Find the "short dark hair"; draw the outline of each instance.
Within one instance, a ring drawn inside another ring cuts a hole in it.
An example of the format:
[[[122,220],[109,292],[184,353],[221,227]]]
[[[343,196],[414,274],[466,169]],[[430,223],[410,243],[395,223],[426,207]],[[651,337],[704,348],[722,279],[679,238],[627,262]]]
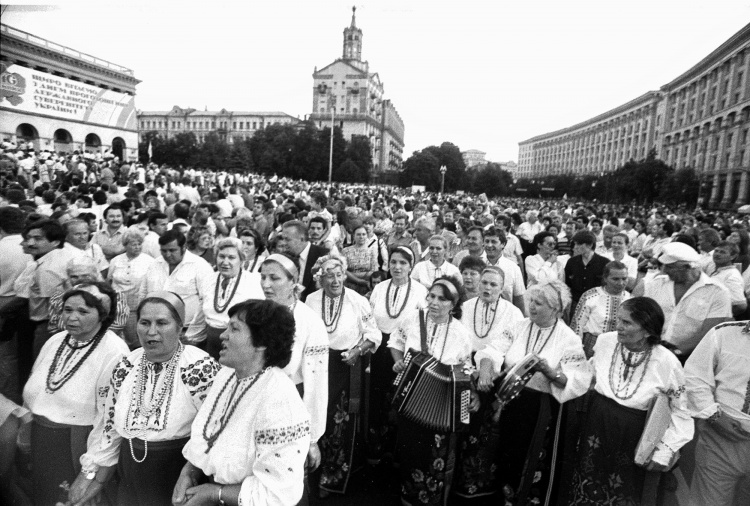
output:
[[[151,212],[148,216],[148,224],[149,228],[155,225],[157,221],[157,220],[164,219],[168,219],[168,216],[166,214],[159,212]]]
[[[173,208],[174,213],[176,218],[187,220],[189,217],[190,209],[190,205],[180,201],[175,204]]]
[[[665,319],[663,311],[659,304],[655,300],[648,297],[635,297],[625,301],[621,304],[621,308],[629,312],[635,323],[639,324],[648,334],[647,343],[652,346],[659,344],[661,341],[661,335]]]
[[[321,216],[318,215],[311,218],[308,223],[308,228],[311,223],[320,223],[322,224],[324,229],[328,228],[327,224],[327,220]]]
[[[602,279],[608,277],[612,270],[628,270],[627,266],[623,263],[619,261],[614,260],[609,262],[604,266],[603,270]]]
[[[231,317],[235,315],[249,327],[251,344],[256,347],[266,347],[264,367],[272,366],[283,368],[290,362],[292,354],[292,348],[295,336],[295,320],[292,312],[286,307],[270,300],[258,300],[250,299],[232,306],[227,313]]]
[[[104,210],[103,214],[103,218],[107,219],[106,218],[107,216],[110,211],[119,210],[123,215],[125,214],[122,207],[119,203],[113,203]]]
[[[36,229],[41,229],[47,241],[51,242],[55,241],[59,241],[59,245],[58,248],[63,248],[66,235],[63,227],[57,221],[49,219],[43,219],[27,224],[22,233],[23,238],[25,239],[30,231]]]
[[[582,245],[589,245],[593,249],[596,245],[596,237],[591,231],[587,230],[581,230],[576,232],[571,239],[571,243]]]
[[[542,244],[546,238],[551,237],[557,242],[557,237],[552,233],[547,231],[543,231],[535,235],[533,240],[533,244],[538,247],[538,246]]]
[[[498,228],[494,226],[489,226],[484,233],[484,238],[491,237],[497,237],[503,245],[507,243],[507,238],[505,232]]]
[[[479,232],[481,237],[484,238],[485,232],[484,228],[483,227],[474,225],[474,226],[469,227],[466,233],[467,237],[471,232]]]
[[[302,221],[296,220],[291,220],[283,223],[282,229],[294,228],[296,231],[296,233],[306,241],[308,240],[308,229]]]
[[[22,233],[24,231],[25,219],[25,213],[19,208],[9,206],[0,207],[0,227],[5,233],[10,235]]]
[[[251,237],[253,238],[256,250],[256,258],[260,255],[265,251],[265,246],[264,242],[261,237],[260,233],[256,230],[252,228],[242,228],[238,235],[239,240],[243,237]]]
[[[472,270],[476,271],[480,273],[485,269],[487,265],[481,258],[468,255],[462,259],[458,267],[461,274],[466,269]]]
[[[179,247],[182,248],[186,245],[187,240],[184,234],[176,229],[172,229],[166,231],[158,240],[159,245],[162,246],[169,244],[170,242],[177,241]]]
[[[674,225],[670,220],[666,220],[660,224],[662,225],[662,226],[667,236],[671,236],[674,232]]]

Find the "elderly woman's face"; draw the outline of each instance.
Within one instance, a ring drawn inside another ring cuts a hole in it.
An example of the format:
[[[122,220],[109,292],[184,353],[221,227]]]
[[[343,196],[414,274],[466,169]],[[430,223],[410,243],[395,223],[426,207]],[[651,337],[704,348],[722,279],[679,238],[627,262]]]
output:
[[[129,257],[134,258],[140,255],[142,251],[142,241],[139,239],[131,238],[125,247],[126,253]]]
[[[170,309],[166,304],[155,302],[149,302],[143,306],[137,324],[137,334],[145,355],[149,361],[159,363],[168,361],[177,349],[181,332],[181,325],[175,319]]]
[[[436,265],[441,265],[445,260],[445,256],[446,250],[445,246],[443,242],[439,240],[431,240],[429,243],[429,252],[431,261]]]
[[[91,266],[72,266],[67,269],[68,279],[68,283],[71,287],[83,282],[92,282],[97,280],[97,273]]]
[[[100,316],[96,308],[88,306],[85,300],[78,294],[68,298],[63,306],[62,315],[63,324],[66,330],[73,338],[80,339],[87,339],[94,336],[101,326]]]
[[[612,269],[607,277],[604,278],[605,288],[610,294],[620,294],[626,289],[628,278],[628,273],[627,269]]]
[[[239,251],[234,247],[223,247],[218,253],[216,260],[216,265],[219,273],[227,278],[232,278],[237,276],[241,267],[241,261]]]
[[[204,249],[208,249],[212,247],[213,243],[213,238],[211,234],[209,233],[203,233],[199,238],[198,242],[197,243],[200,248]]]
[[[346,276],[340,264],[327,263],[323,265],[324,272],[320,277],[320,283],[321,287],[329,297],[338,297],[342,293]]]
[[[435,319],[441,319],[449,315],[454,306],[453,302],[445,296],[444,288],[438,285],[431,288],[428,293],[427,297],[428,313]]]
[[[631,312],[626,309],[621,308],[618,315],[617,328],[616,326],[618,342],[629,348],[639,348],[645,343],[648,333],[642,326],[633,319]]]
[[[504,279],[499,273],[489,271],[482,274],[480,282],[480,291],[479,295],[482,301],[489,304],[493,304],[498,301],[502,292],[504,283]]]
[[[266,298],[281,304],[289,304],[294,297],[293,292],[295,282],[289,276],[286,270],[276,262],[268,261],[261,266],[261,286]]]
[[[238,318],[238,314],[234,314],[229,321],[227,329],[221,335],[222,346],[219,355],[219,361],[221,365],[235,369],[251,363],[257,354],[262,352],[254,346],[250,329],[245,322]]]
[[[534,323],[541,326],[548,326],[556,319],[558,312],[557,308],[552,308],[541,294],[538,292],[529,298],[529,318]]]

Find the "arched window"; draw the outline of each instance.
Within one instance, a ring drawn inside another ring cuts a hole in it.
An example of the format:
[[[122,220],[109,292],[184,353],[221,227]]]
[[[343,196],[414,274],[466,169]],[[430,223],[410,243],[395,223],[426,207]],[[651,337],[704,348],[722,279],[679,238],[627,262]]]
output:
[[[73,150],[73,143],[72,135],[67,130],[63,129],[59,129],[54,132],[53,138],[54,140],[55,151],[62,152],[68,152]]]
[[[85,141],[85,146],[88,148],[97,148],[101,147],[101,141],[98,135],[94,134],[95,133],[91,133],[86,136]]]
[[[122,161],[125,161],[124,155],[126,147],[126,143],[123,139],[119,137],[115,137],[112,141],[112,153]]]

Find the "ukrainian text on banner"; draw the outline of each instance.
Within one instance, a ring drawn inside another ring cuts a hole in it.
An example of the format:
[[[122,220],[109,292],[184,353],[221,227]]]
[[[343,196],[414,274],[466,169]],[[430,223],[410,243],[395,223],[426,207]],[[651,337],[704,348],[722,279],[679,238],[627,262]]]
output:
[[[0,105],[15,110],[42,114],[122,129],[136,130],[136,115],[134,96],[105,89],[13,64],[0,63]]]

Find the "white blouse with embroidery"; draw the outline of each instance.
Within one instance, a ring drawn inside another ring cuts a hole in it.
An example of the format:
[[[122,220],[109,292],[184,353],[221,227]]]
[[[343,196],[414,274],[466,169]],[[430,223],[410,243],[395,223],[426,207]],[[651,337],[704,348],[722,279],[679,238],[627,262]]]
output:
[[[87,451],[80,459],[83,469],[94,470],[101,466],[111,466],[117,463],[121,444],[129,444],[121,439],[137,438],[149,441],[167,441],[189,436],[191,425],[220,367],[207,353],[187,344],[181,353],[171,390],[167,393],[162,406],[147,418],[136,414],[139,394],[138,387],[142,361],[146,360],[146,386],[143,398],[143,405],[148,405],[153,397],[159,394],[164,384],[167,365],[150,363],[145,358],[141,347],[113,365],[109,379],[99,386],[99,402],[103,404],[103,408],[88,439]]]
[[[238,385],[238,393],[256,377],[248,377],[238,381],[234,369],[223,367],[215,377],[214,384],[193,422],[190,440],[182,451],[186,459],[220,484],[242,484],[239,499],[243,505],[294,505],[301,499],[303,490],[304,466],[310,444],[310,431],[309,416],[292,381],[278,368],[273,367],[266,369],[236,405],[224,428],[209,450],[205,434],[212,435],[216,433],[218,420],[229,408],[222,400]]]
[[[472,340],[471,333],[460,321],[451,317],[447,323],[436,324],[426,317],[427,344],[428,352],[442,363],[447,365],[470,364]],[[414,312],[412,317],[405,321],[396,332],[392,334],[387,347],[405,352],[411,349],[421,351],[421,338],[419,312]]]
[[[310,415],[311,425],[311,441],[316,443],[325,431],[328,397],[328,363],[329,345],[328,334],[322,319],[310,307],[300,301],[294,305],[293,311],[296,329],[292,352],[291,361],[283,370],[292,380],[296,385],[303,384],[303,401]]]
[[[688,409],[688,401],[684,371],[676,356],[669,350],[660,345],[654,346],[647,362],[626,375],[622,355],[631,353],[618,346],[617,332],[608,332],[599,336],[594,347],[594,356],[590,359],[595,375],[595,390],[623,406],[646,411],[657,394],[661,392],[669,396],[672,411],[671,422],[654,455],[653,460],[665,466],[673,454],[693,438],[694,424]],[[631,357],[633,362],[639,357]]]
[[[229,319],[228,310],[235,304],[251,299],[263,300],[265,298],[260,284],[256,282],[257,274],[242,271],[240,276],[231,278],[226,289],[222,290],[220,283],[224,279],[219,273],[205,278],[203,283],[199,287],[199,294],[202,301],[203,312],[205,316],[206,324],[214,328],[224,329],[228,327]],[[219,289],[217,294],[217,284],[219,284]],[[217,307],[223,311],[217,311]]]
[[[34,365],[23,392],[24,405],[35,415],[40,415],[56,423],[83,426],[93,425],[97,414],[97,384],[99,379],[104,382],[109,380],[113,361],[118,361],[129,353],[128,347],[123,340],[111,331],[107,331],[96,346],[67,381],[57,391],[47,392],[47,380],[50,368],[59,349],[63,347],[57,362],[60,366],[52,377],[53,381],[57,378],[69,374],[70,370],[85,356],[90,347],[72,348],[63,343],[68,333],[60,332],[51,337],[44,345]]]
[[[382,282],[375,286],[370,296],[370,303],[372,307],[375,320],[380,331],[385,334],[391,334],[396,331],[401,324],[417,310],[426,307],[426,299],[428,292],[427,287],[410,278],[408,283],[400,286],[393,285],[391,280]],[[393,319],[389,314],[387,303],[390,307],[390,314],[394,316]]]
[[[343,297],[334,299],[325,297],[327,307],[323,308],[323,290],[319,290],[307,296],[306,303],[316,314],[320,315],[327,327],[330,349],[337,350],[348,350],[357,345],[361,337],[376,344],[373,353],[382,342],[382,336],[376,326],[368,300],[351,289],[344,289]],[[323,320],[323,309],[328,313]]]
[[[540,392],[550,393],[560,403],[579,397],[588,391],[592,378],[592,371],[585,357],[581,340],[561,319],[553,326],[542,328],[533,323],[528,319],[524,319],[509,330],[505,331],[500,339],[492,342],[474,355],[475,364],[479,365],[484,358],[491,359],[496,375],[504,369],[510,369],[518,363],[527,355],[532,352],[547,360],[550,367],[554,369],[560,366],[567,379],[565,388],[551,382],[540,372],[535,373],[526,386]]]
[[[463,305],[463,312],[461,321],[472,333],[472,351],[476,352],[484,348],[491,342],[500,340],[504,331],[512,327],[524,319],[522,312],[515,306],[504,299],[500,298],[494,312],[491,306],[484,303],[478,296],[467,301]]]
[[[626,290],[618,295],[611,295],[602,287],[596,287],[585,292],[580,299],[571,322],[571,329],[581,337],[585,332],[597,335],[615,330],[620,304],[632,297]]]

